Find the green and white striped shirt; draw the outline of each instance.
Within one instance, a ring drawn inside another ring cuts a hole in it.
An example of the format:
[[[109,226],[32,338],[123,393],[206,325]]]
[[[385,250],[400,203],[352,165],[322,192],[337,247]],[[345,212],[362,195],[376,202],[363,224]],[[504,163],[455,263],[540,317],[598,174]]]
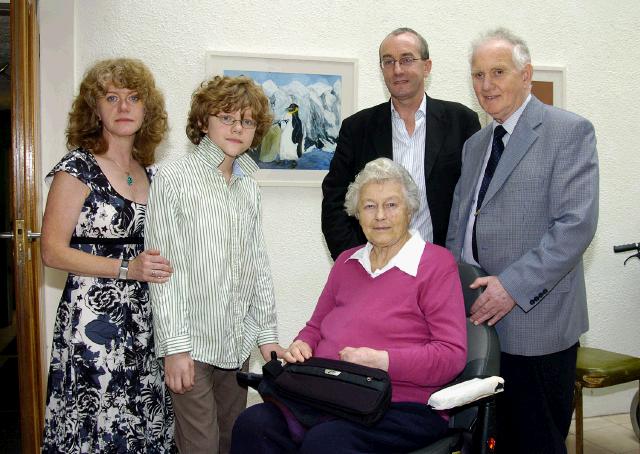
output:
[[[158,249],[171,263],[174,273],[166,284],[149,284],[153,315],[156,352],[158,357],[189,351],[194,360],[229,369],[240,367],[255,345],[277,342],[277,321],[272,279],[262,230],[260,193],[256,181],[248,176],[258,168],[249,156],[241,155],[235,160],[241,172],[235,170],[228,185],[218,167],[225,157],[222,151],[206,135],[193,152],[163,166],[154,179],[150,189],[145,230],[145,247]]]

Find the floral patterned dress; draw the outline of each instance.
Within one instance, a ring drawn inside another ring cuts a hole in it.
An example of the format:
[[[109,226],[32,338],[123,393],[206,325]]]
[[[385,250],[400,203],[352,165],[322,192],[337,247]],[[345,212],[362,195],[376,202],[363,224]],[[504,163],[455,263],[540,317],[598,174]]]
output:
[[[81,276],[69,273],[57,312],[53,338],[42,451],[48,453],[159,453],[174,452],[173,435],[173,414],[169,394],[166,390],[159,362],[155,357],[150,302],[147,282]],[[77,178],[91,189],[81,211],[71,242],[72,247],[97,256],[132,259],[142,252],[146,206],[126,199],[116,192],[102,172],[93,155],[84,149],[77,149],[67,154],[46,177],[49,181],[57,171],[64,171]],[[154,172],[151,167],[147,172],[149,179]]]

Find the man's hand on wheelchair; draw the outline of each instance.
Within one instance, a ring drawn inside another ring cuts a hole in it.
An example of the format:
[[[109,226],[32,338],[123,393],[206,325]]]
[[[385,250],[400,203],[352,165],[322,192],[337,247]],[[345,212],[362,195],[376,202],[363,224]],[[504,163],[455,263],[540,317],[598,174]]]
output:
[[[514,300],[504,288],[496,276],[487,276],[475,279],[470,287],[474,289],[481,287],[485,287],[484,291],[477,299],[472,306],[470,310],[471,315],[470,319],[476,326],[485,322],[491,327],[514,308],[516,304]]]

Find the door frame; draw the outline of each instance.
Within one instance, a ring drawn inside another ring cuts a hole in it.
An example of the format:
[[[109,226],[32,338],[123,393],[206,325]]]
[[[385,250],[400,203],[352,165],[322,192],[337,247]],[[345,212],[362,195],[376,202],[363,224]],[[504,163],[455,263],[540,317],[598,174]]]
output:
[[[45,343],[43,339],[42,280],[43,272],[39,241],[31,239],[31,233],[40,231],[42,214],[41,206],[39,116],[39,33],[37,11],[37,0],[12,0],[10,4],[12,117],[11,192],[10,196],[12,227],[14,236],[13,247],[14,282],[16,305],[17,338],[21,442],[22,453],[36,453],[40,451],[44,410],[44,369]]]

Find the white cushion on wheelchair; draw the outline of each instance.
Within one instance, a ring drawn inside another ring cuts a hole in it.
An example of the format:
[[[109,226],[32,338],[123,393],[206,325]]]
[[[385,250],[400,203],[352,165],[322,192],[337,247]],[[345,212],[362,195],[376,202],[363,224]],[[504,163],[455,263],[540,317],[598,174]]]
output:
[[[445,410],[461,406],[500,392],[504,390],[504,378],[497,376],[493,376],[482,379],[476,378],[448,387],[442,389],[431,395],[427,404],[436,410]]]

